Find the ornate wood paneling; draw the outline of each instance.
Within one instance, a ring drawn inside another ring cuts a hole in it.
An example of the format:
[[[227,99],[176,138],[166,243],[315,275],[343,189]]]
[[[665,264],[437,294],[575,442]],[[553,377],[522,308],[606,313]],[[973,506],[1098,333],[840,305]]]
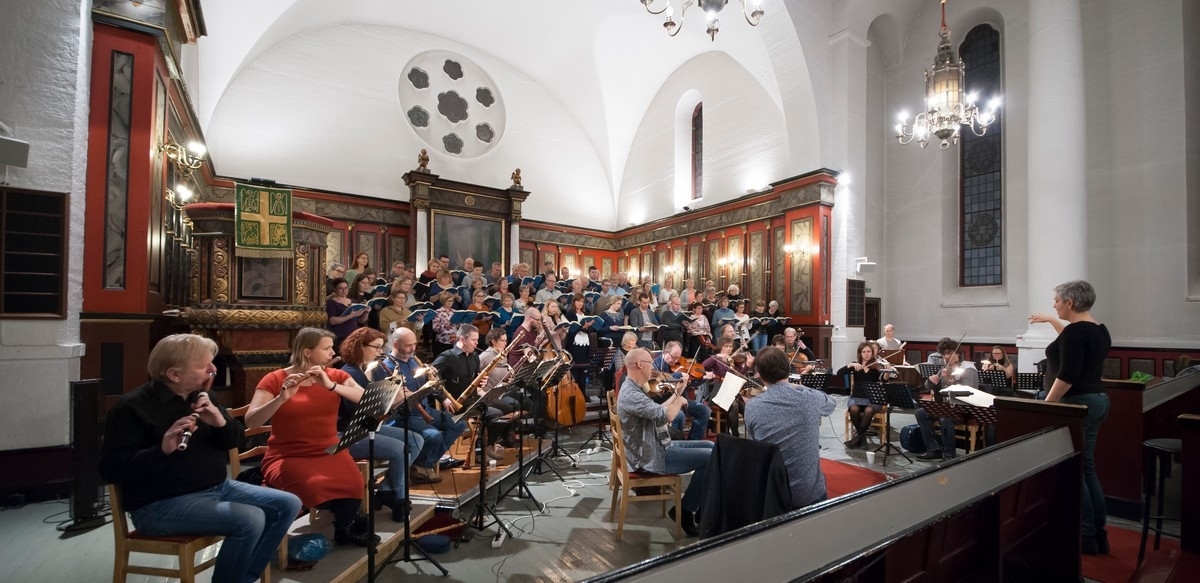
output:
[[[698,243],[694,243],[688,246],[687,269],[687,277],[693,279],[694,284],[699,290],[701,287],[701,279],[702,277],[700,265],[701,255],[701,245]]]
[[[796,315],[813,315],[813,263],[810,252],[792,253],[791,314]],[[813,218],[807,217],[792,221],[791,226],[792,237],[791,244],[795,247],[801,249],[807,249],[813,239]]]
[[[720,252],[721,248],[719,239],[707,240],[707,263],[704,268],[705,278],[713,281],[719,289],[723,289],[726,284],[722,279],[723,274],[720,265]],[[697,284],[698,289],[701,286]]]
[[[764,296],[766,273],[769,269],[767,262],[766,249],[764,244],[766,233],[762,231],[757,231],[749,234],[749,258],[750,268],[748,296],[753,300],[768,300]]]
[[[786,254],[781,252],[782,249],[786,243],[786,233],[784,228],[775,228],[773,232],[774,246],[775,252],[772,278],[774,299],[780,301],[780,306],[785,308],[788,304],[786,297],[786,279],[785,262]]]
[[[613,262],[612,258],[606,258],[601,259],[601,265],[600,270],[603,277],[610,277],[613,273]]]
[[[728,275],[728,280],[726,285],[735,284],[739,286],[739,291],[744,285],[744,275],[746,272],[746,264],[745,257],[742,251],[742,233],[738,233],[727,237],[726,242],[726,258],[729,262],[727,271]],[[743,295],[746,293],[741,291]]]

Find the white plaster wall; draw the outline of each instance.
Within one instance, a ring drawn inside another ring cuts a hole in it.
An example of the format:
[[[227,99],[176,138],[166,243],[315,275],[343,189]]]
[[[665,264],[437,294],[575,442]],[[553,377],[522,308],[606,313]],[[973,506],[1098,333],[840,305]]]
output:
[[[1194,348],[1200,345],[1200,303],[1187,301],[1186,145],[1182,5],[1180,0],[1130,4],[1114,0],[1083,2],[1083,14],[1088,149],[1088,271],[1099,297],[1094,313],[1108,324],[1118,343],[1129,346],[1173,346]]]
[[[947,16],[956,48],[973,26],[987,22],[1001,30],[1004,85],[1004,190],[1005,284],[994,288],[958,288],[958,148],[941,151],[935,142],[923,150],[915,143],[900,146],[892,136],[897,113],[906,110],[910,117],[923,105],[924,69],[931,65],[937,47],[938,6],[932,4],[917,11],[900,44],[903,50],[895,65],[884,71],[883,100],[871,100],[872,120],[880,120],[885,128],[868,128],[869,139],[876,140],[881,130],[885,137],[882,157],[884,201],[868,200],[868,204],[879,202],[886,208],[884,226],[887,263],[883,297],[884,320],[895,323],[899,338],[917,340],[929,340],[966,333],[969,339],[980,342],[1013,342],[1026,327],[1025,272],[1027,263],[1024,220],[1026,204],[1025,179],[1027,25],[1024,6],[967,0],[955,3]]]
[[[671,215],[675,212],[676,105],[687,91],[697,91],[703,98],[704,131],[703,154],[704,162],[703,197],[692,208],[707,206],[746,195],[748,189],[756,189],[786,176],[789,155],[783,115],[768,93],[750,74],[726,54],[713,52],[701,55],[687,62],[668,78],[650,105],[639,127],[626,163],[624,179],[620,185],[616,226],[622,228]]]
[[[89,1],[67,0],[32,2],[0,0],[0,120],[15,128],[17,137],[31,143],[28,168],[9,170],[8,179],[12,186],[70,193],[70,230],[67,290],[68,316],[65,320],[0,320],[0,421],[0,451],[67,444],[69,437],[69,381],[77,380],[83,347],[79,340],[79,313],[81,306],[84,200],[91,45],[90,5]]]
[[[395,28],[345,24],[309,31],[291,39],[247,65],[229,87],[214,112],[206,133],[214,166],[219,174],[240,178],[261,177],[285,183],[391,199],[408,200],[401,175],[416,166],[416,155],[423,147],[429,150],[431,171],[464,182],[507,187],[512,169],[521,167],[525,188],[533,193],[523,215],[527,218],[611,230],[615,226],[609,184],[593,143],[561,104],[534,80],[484,52],[445,40]],[[409,58],[431,46],[444,46],[478,63],[494,80],[508,112],[507,127],[499,145],[486,155],[468,159],[454,157],[423,142],[409,126],[397,98],[397,87]],[[278,105],[265,110],[259,105],[264,92],[275,94]]]

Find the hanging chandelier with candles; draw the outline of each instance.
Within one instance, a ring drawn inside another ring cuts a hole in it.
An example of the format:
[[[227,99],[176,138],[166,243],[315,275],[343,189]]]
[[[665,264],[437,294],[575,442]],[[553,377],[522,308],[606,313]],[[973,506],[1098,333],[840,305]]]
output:
[[[715,41],[715,36],[719,31],[720,23],[717,17],[719,12],[728,4],[730,0],[683,0],[681,8],[678,12],[679,22],[674,19],[676,12],[674,6],[679,0],[666,0],[665,6],[657,9],[653,8],[657,0],[640,0],[650,14],[657,15],[666,12],[666,17],[663,26],[669,36],[674,37],[682,28],[678,23],[682,23],[689,8],[696,6],[707,15],[708,22],[706,32],[710,35],[710,39]],[[761,7],[761,0],[751,0],[753,7],[748,6],[748,0],[739,0],[744,18],[752,26],[758,26],[764,12]]]
[[[923,149],[933,137],[939,139],[941,149],[948,149],[951,143],[957,144],[962,126],[968,126],[975,135],[983,137],[989,125],[995,121],[1000,99],[996,96],[988,102],[987,109],[981,112],[976,102],[978,97],[973,93],[963,94],[963,64],[956,54],[950,42],[950,31],[945,21],[945,0],[941,0],[941,16],[940,41],[932,69],[925,71],[926,89],[925,110],[917,114],[910,125],[907,112],[900,112],[896,126],[897,138],[902,145],[917,140]]]

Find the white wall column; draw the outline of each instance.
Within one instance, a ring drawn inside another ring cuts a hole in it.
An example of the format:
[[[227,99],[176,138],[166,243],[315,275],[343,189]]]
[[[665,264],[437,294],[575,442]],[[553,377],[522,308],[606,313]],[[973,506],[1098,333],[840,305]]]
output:
[[[847,29],[830,36],[831,74],[831,89],[828,139],[830,156],[825,165],[854,179],[837,187],[832,217],[831,322],[835,327],[832,338],[831,365],[853,361],[856,346],[864,337],[864,328],[846,328],[847,278],[855,277],[855,258],[866,255],[867,221],[865,188],[866,166],[867,50],[871,42]]]
[[[520,260],[519,246],[520,242],[520,223],[516,220],[510,220],[509,247],[509,253],[508,264],[501,266],[505,274],[510,273],[511,266]]]
[[[1053,289],[1058,283],[1087,277],[1086,186],[1086,147],[1082,17],[1079,0],[1058,0],[1053,2],[1029,2],[1029,11],[1028,180],[1028,305],[1031,312],[1048,312],[1052,310]],[[1051,325],[1029,325],[1025,333],[1018,337],[1019,367],[1022,372],[1032,372],[1034,363],[1044,358],[1044,348],[1056,336]]]
[[[429,238],[429,228],[428,209],[424,208],[418,207],[416,212],[415,249],[415,255],[414,260],[415,264],[414,273],[420,274],[428,265],[430,259]]]

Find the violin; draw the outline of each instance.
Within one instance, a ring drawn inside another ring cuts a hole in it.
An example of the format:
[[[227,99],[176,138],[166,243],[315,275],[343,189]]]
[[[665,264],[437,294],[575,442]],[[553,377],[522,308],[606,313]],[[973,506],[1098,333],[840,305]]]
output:
[[[685,376],[695,380],[699,380],[703,378],[706,372],[702,364],[698,360],[700,347],[697,347],[696,354],[690,359],[681,356],[675,364],[670,367],[673,373],[677,372],[681,373]]]
[[[676,388],[676,382],[659,376],[652,376],[641,388],[651,400],[658,404],[662,404],[671,399]]]

